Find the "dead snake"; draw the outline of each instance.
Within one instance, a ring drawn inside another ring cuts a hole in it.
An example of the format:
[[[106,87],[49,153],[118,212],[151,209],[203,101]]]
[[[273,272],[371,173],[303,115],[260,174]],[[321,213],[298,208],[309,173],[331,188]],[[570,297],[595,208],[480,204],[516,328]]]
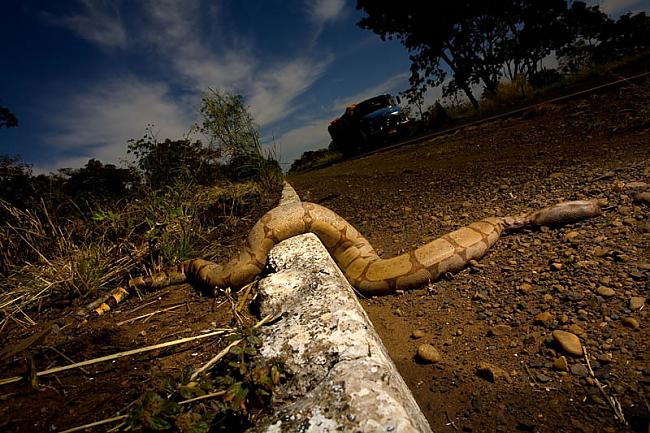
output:
[[[313,203],[301,202],[279,206],[266,213],[253,227],[240,253],[224,265],[201,259],[186,260],[173,269],[149,276],[132,278],[125,287],[119,287],[107,296],[88,305],[85,310],[95,315],[103,315],[137,288],[153,289],[189,281],[212,288],[240,288],[253,280],[264,269],[267,256],[272,247],[281,241],[308,232],[315,234],[324,244],[350,283],[361,292],[369,295],[390,293],[395,291],[417,287],[437,279],[442,275],[459,271],[471,261],[481,258],[497,240],[504,231],[530,226],[558,226],[600,215],[601,209],[596,199],[560,203],[535,212],[516,217],[489,217],[447,234],[412,251],[389,259],[381,259],[370,244],[351,224],[331,210]]]

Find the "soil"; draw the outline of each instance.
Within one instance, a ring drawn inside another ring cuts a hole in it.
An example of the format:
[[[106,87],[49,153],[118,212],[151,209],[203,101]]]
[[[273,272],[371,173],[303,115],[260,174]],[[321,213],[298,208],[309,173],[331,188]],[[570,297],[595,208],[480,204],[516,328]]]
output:
[[[482,260],[461,272],[423,288],[391,296],[364,298],[362,303],[434,431],[495,432],[604,432],[649,431],[650,351],[650,323],[646,305],[631,307],[631,297],[647,298],[650,287],[650,202],[635,198],[640,191],[650,191],[650,84],[646,82],[559,104],[545,105],[519,116],[463,129],[454,134],[345,162],[325,169],[292,176],[289,180],[303,199],[323,204],[343,216],[366,236],[382,257],[390,257],[418,247],[443,234],[490,215],[516,215],[564,200],[595,198],[607,203],[603,216],[557,229],[526,230],[504,236]],[[567,330],[578,336],[590,359],[565,353],[552,338],[553,330]],[[442,356],[439,362],[425,363],[415,355],[420,344],[432,344]],[[622,409],[627,425],[616,418],[608,398]]]
[[[443,234],[489,215],[516,215],[563,200],[597,198],[607,202],[603,216],[557,229],[525,230],[504,236],[483,259],[457,274],[416,290],[384,297],[362,298],[362,303],[435,432],[501,432],[647,432],[649,420],[650,358],[649,320],[646,299],[641,306],[630,304],[633,297],[647,299],[650,286],[650,203],[641,192],[650,190],[650,83],[645,82],[559,104],[543,106],[516,117],[461,129],[454,134],[349,161],[321,170],[293,176],[289,179],[303,199],[321,203],[339,213],[363,232],[384,258],[415,248]],[[29,314],[38,325],[10,324],[2,333],[0,357],[3,378],[24,374],[28,357],[38,370],[194,335],[233,323],[232,308],[220,298],[214,302],[185,284],[129,300],[107,315],[83,325],[71,320],[68,311]],[[0,431],[58,431],[124,413],[146,390],[158,388],[165,377],[178,377],[185,366],[201,366],[226,344],[211,338],[38,378],[38,390],[20,383],[0,387]],[[589,357],[569,355],[555,344],[551,332],[562,329],[577,334]],[[221,247],[224,260],[244,238],[259,213],[243,220],[235,237]],[[442,356],[438,362],[428,364],[415,356],[419,345],[432,344]],[[179,308],[120,325],[123,321],[175,305]],[[627,424],[616,419],[612,404],[621,408]],[[115,424],[95,428],[105,432]]]

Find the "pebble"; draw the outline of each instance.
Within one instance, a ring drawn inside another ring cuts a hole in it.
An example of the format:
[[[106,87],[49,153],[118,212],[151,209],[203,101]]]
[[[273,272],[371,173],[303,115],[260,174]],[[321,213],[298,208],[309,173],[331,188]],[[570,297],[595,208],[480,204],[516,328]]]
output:
[[[480,361],[476,368],[476,372],[478,376],[483,378],[489,381],[495,383],[493,382],[504,380],[508,382],[511,380],[509,374],[504,370],[500,368],[490,364],[486,362]]]
[[[510,326],[506,325],[496,325],[489,329],[487,333],[488,336],[502,336],[507,335],[509,334],[511,330]]]
[[[563,266],[562,263],[554,262],[550,264],[550,269],[554,271],[558,271],[562,269]]]
[[[559,330],[555,330],[552,334],[554,339],[560,346],[564,351],[570,354],[578,356],[583,356],[582,347],[579,339],[576,335],[566,331]]]
[[[632,317],[627,317],[622,320],[623,325],[624,325],[632,329],[638,329],[640,326],[639,322],[634,318]]]
[[[524,283],[519,286],[519,291],[525,294],[530,294],[534,289],[532,285],[528,283]]]
[[[572,240],[579,236],[579,233],[575,231],[570,231],[565,235],[565,239],[568,240]]]
[[[554,363],[554,367],[556,370],[563,371],[568,371],[568,364],[567,360],[565,356],[561,356],[555,360]]]
[[[589,372],[587,368],[587,367],[580,363],[576,363],[578,364],[573,364],[570,368],[571,373],[574,375],[581,377],[587,377],[589,376]]]
[[[650,192],[641,192],[636,194],[635,194],[634,198],[636,202],[641,203],[650,204]]]
[[[418,347],[417,351],[417,355],[421,360],[426,361],[432,363],[436,363],[440,361],[442,357],[438,350],[433,346],[429,344],[423,344]]]
[[[626,187],[630,189],[647,189],[649,185],[648,184],[648,183],[640,181],[633,181],[626,184]]]
[[[554,318],[552,314],[550,312],[546,311],[538,314],[534,317],[534,323],[540,325],[544,326],[548,326],[552,322]]]
[[[421,338],[425,336],[425,332],[424,331],[420,329],[417,329],[413,331],[411,337],[415,339],[417,339]]]
[[[596,292],[600,295],[604,297],[611,297],[615,296],[615,291],[611,288],[604,286],[599,286],[596,290]]]
[[[632,297],[630,300],[629,304],[629,308],[632,310],[638,310],[642,308],[645,305],[646,299],[645,297]]]

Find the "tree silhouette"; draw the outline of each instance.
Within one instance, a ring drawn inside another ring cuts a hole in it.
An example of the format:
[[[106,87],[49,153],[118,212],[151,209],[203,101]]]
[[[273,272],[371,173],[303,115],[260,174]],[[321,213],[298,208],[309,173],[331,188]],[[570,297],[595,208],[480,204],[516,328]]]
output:
[[[14,114],[7,108],[0,106],[0,128],[5,127],[3,128],[18,127],[18,121]]]

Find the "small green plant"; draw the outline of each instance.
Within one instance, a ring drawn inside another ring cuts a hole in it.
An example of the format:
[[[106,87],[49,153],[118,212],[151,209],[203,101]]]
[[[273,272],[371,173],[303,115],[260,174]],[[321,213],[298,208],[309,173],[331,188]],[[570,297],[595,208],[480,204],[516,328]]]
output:
[[[191,367],[186,367],[176,382],[170,379],[163,380],[157,391],[151,391],[144,394],[139,403],[132,412],[129,421],[132,427],[156,431],[208,432],[222,432],[239,431],[251,426],[260,415],[268,410],[274,389],[283,380],[282,364],[278,361],[267,363],[261,362],[258,355],[261,342],[254,328],[245,328],[229,336],[230,341],[240,340],[238,344],[232,347],[226,356],[219,361],[210,371],[210,376],[194,381],[190,380]]]

